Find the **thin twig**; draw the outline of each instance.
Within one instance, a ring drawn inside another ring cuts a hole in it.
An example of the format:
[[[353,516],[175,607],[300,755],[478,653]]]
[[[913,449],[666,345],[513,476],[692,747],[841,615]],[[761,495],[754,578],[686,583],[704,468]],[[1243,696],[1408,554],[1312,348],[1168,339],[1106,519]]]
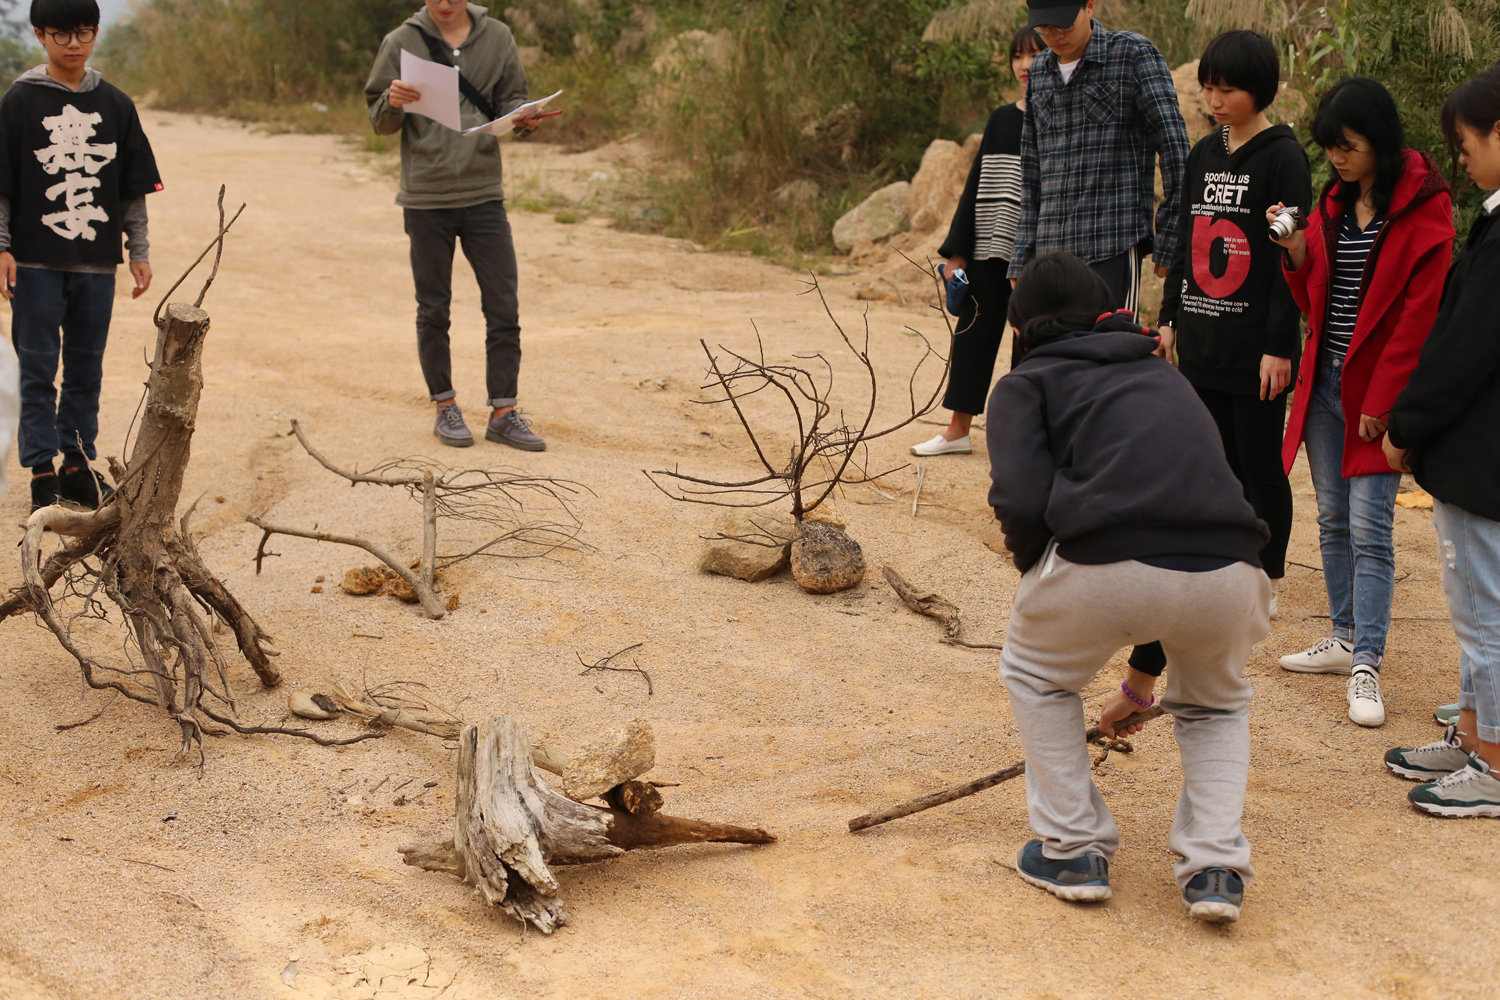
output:
[[[117,692],[108,702],[92,715],[86,719],[77,722],[57,724],[54,731],[61,732],[85,726],[102,716],[106,710],[112,706],[118,696]]]
[[[911,515],[914,519],[917,515],[921,493],[925,479],[926,463],[921,461],[918,465],[917,481],[912,504]]]
[[[629,673],[638,673],[644,678],[648,689],[648,696],[654,695],[654,688],[650,675],[633,660],[634,666],[630,668],[615,667],[610,665],[612,661],[625,653],[641,648],[645,644],[641,642],[624,648],[593,663],[587,663],[579,653],[575,652],[580,664],[584,667],[579,676],[586,675],[594,671],[603,671]]]
[[[973,643],[965,641],[952,637],[944,636],[939,641],[945,644],[972,649],[1004,650],[1004,644],[987,644]]]

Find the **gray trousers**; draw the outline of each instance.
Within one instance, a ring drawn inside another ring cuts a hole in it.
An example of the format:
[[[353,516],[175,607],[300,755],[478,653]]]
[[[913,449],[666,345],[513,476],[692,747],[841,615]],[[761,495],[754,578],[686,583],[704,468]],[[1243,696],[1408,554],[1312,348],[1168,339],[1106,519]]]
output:
[[[502,201],[495,200],[459,209],[404,209],[405,228],[410,238],[410,256],[418,306],[416,323],[419,359],[432,401],[454,398],[449,341],[452,268],[455,245],[460,244],[477,278],[486,326],[486,362],[487,404],[493,407],[516,405],[521,350],[517,292],[517,266],[511,231]]]
[[[1180,857],[1173,870],[1180,887],[1199,871],[1220,866],[1251,879],[1250,848],[1241,828],[1250,750],[1248,707],[1252,691],[1242,672],[1255,643],[1269,634],[1270,583],[1262,570],[1241,562],[1209,573],[1174,572],[1131,561],[1092,566],[1068,562],[1049,547],[1046,557],[1023,576],[1015,598],[1000,668],[1024,746],[1029,819],[1049,858],[1066,859],[1094,852],[1113,859],[1119,840],[1117,825],[1092,779],[1081,691],[1117,651],[1133,644],[1161,641],[1168,661],[1162,707],[1173,716],[1185,779],[1167,846]]]

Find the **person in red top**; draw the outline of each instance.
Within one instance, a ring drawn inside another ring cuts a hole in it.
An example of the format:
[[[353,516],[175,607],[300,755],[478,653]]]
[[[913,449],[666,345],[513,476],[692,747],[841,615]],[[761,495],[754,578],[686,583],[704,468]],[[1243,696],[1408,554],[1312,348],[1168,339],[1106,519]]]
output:
[[[1301,652],[1281,657],[1282,668],[1295,672],[1351,674],[1347,686],[1350,720],[1365,727],[1382,725],[1385,714],[1378,681],[1389,624],[1394,583],[1393,510],[1400,479],[1386,461],[1381,444],[1393,405],[1407,383],[1438,312],[1455,236],[1448,187],[1428,154],[1404,148],[1403,130],[1394,101],[1380,82],[1359,76],[1339,82],[1320,100],[1312,131],[1339,176],[1327,185],[1306,229],[1277,242],[1286,250],[1282,268],[1297,304],[1308,317],[1308,331],[1283,448],[1283,460],[1288,473],[1305,443],[1319,510],[1320,545],[1333,634]],[[1283,205],[1267,210],[1268,224]]]

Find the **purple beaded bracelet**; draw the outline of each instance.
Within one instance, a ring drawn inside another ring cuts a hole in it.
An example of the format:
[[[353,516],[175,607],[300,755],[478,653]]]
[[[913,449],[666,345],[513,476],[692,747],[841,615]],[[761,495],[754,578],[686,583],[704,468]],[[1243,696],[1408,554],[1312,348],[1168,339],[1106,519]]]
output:
[[[1150,708],[1155,702],[1154,694],[1150,701],[1144,701],[1131,690],[1126,682],[1122,681],[1120,687],[1123,693],[1135,704],[1143,708]]]

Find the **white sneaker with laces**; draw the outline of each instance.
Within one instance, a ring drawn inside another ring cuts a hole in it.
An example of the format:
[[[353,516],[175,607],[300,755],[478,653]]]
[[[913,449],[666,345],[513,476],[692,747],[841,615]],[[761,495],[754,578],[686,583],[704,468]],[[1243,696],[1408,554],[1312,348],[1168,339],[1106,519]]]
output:
[[[1346,641],[1336,638],[1322,638],[1304,651],[1279,658],[1280,667],[1289,671],[1302,673],[1349,674],[1352,668],[1352,648]]]
[[[1381,695],[1378,678],[1374,671],[1367,668],[1362,668],[1354,671],[1346,684],[1346,691],[1349,708],[1348,713],[1350,720],[1359,725],[1367,727],[1377,727],[1383,725],[1385,718],[1385,712]]]
[[[953,441],[949,441],[940,434],[930,440],[911,447],[910,452],[915,455],[925,457],[951,454],[972,454],[971,437],[967,435]]]

